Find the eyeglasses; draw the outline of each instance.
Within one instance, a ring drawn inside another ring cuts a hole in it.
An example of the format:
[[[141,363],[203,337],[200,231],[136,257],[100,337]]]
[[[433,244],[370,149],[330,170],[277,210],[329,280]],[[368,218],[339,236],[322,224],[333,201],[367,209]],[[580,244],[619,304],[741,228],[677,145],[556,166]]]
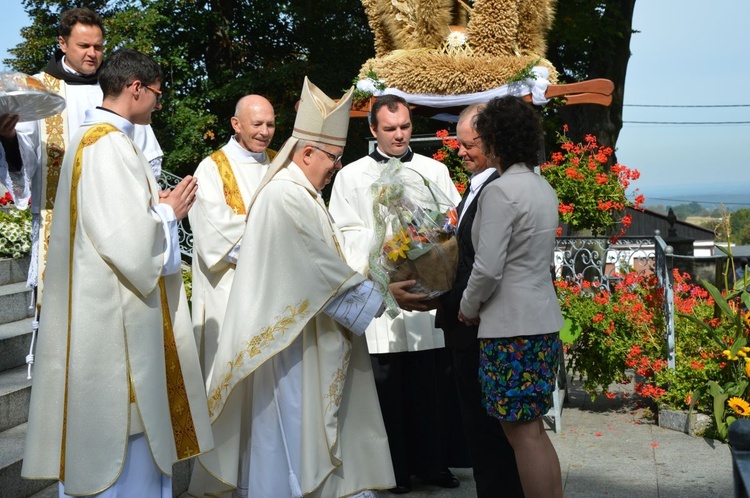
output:
[[[143,85],[145,88],[153,92],[156,96],[157,103],[161,103],[163,98],[163,92],[160,90],[155,89],[148,85]]]
[[[341,155],[335,155],[321,148],[314,145],[309,145],[313,148],[318,150],[322,152],[332,161],[334,165],[340,162],[342,158],[343,154]]]

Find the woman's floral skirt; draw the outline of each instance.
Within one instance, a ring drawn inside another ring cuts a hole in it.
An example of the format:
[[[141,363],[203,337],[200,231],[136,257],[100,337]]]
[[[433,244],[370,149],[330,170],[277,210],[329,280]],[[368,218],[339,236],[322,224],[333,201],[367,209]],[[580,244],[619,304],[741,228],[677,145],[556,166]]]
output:
[[[541,335],[486,339],[480,339],[479,378],[482,390],[484,407],[489,415],[502,421],[532,421],[542,416],[550,409],[560,360],[560,343],[558,333],[552,333]]]

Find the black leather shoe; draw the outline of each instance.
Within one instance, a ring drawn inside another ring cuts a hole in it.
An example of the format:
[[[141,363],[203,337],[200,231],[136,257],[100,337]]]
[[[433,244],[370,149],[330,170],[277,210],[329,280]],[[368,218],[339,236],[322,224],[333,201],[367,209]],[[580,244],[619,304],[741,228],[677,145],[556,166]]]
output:
[[[430,479],[426,479],[425,483],[445,488],[456,488],[460,486],[460,482],[458,478],[454,475],[447,469],[444,469],[437,477]]]
[[[411,486],[407,485],[402,485],[404,486],[397,486],[393,488],[389,489],[389,492],[393,494],[406,494],[410,492],[411,492]]]

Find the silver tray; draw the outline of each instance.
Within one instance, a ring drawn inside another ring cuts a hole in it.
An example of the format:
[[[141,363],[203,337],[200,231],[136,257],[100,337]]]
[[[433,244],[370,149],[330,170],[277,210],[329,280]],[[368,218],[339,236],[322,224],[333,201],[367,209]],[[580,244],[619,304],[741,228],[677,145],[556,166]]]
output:
[[[16,90],[7,92],[0,92],[0,115],[9,114],[18,114],[20,122],[37,120],[46,118],[60,113],[65,107],[66,103],[64,98],[58,94],[46,91],[34,90]]]

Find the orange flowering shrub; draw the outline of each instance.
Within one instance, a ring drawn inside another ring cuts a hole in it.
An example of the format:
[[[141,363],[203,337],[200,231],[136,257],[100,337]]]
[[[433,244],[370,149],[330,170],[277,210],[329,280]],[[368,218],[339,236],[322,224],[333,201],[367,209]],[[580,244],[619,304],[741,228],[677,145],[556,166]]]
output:
[[[631,201],[626,194],[631,182],[639,178],[640,174],[637,169],[630,169],[623,165],[614,164],[607,171],[606,166],[613,151],[610,147],[600,146],[593,135],[586,135],[584,144],[571,142],[565,134],[567,130],[567,124],[562,134],[558,134],[559,151],[552,153],[551,160],[541,166],[541,173],[558,194],[560,220],[577,230],[590,230],[593,236],[611,234],[613,241],[624,235],[631,222],[631,216],[622,214],[626,207],[641,209],[645,198],[635,190],[636,197]],[[563,233],[560,227],[558,235]]]
[[[583,387],[592,398],[606,391],[612,382],[627,382],[628,356],[634,350],[646,350],[655,353],[661,349],[661,338],[658,331],[663,329],[663,315],[661,311],[661,291],[657,286],[656,276],[646,276],[632,272],[627,274],[614,274],[618,281],[608,287],[599,282],[560,280],[555,282],[562,311],[566,318],[572,322],[574,342],[568,349],[571,370],[581,375]]]
[[[653,275],[639,275],[632,273],[621,275],[618,283],[609,288],[597,282],[557,280],[558,295],[564,315],[574,322],[574,341],[568,348],[571,369],[581,375],[583,386],[592,397],[605,392],[613,381],[629,382],[626,372],[635,372],[635,392],[643,401],[680,410],[697,409],[714,417],[714,437],[725,439],[728,426],[739,417],[750,417],[750,347],[747,342],[750,335],[750,295],[743,288],[723,293],[710,284],[696,285],[688,274],[673,270],[675,318],[675,369],[668,368],[664,316],[662,310],[662,293]]]
[[[445,164],[449,171],[451,177],[459,193],[463,195],[469,183],[469,177],[465,169],[465,165],[462,159],[458,157],[458,150],[459,146],[458,141],[454,138],[450,138],[447,130],[443,129],[436,132],[436,136],[442,140],[442,145],[433,155],[434,159]]]

